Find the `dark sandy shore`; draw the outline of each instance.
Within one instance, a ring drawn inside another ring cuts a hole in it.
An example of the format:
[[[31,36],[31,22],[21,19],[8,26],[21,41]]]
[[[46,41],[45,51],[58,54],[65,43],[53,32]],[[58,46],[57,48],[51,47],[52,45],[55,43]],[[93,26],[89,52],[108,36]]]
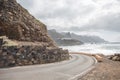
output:
[[[102,62],[99,62],[97,63],[95,68],[87,74],[78,79],[79,80],[120,80],[120,61],[115,61],[109,60],[107,56],[103,56],[102,54]]]

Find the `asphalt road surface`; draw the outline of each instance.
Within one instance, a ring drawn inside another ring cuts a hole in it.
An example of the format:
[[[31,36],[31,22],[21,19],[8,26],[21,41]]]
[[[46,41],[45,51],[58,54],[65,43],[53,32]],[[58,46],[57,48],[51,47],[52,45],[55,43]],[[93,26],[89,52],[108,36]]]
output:
[[[83,55],[77,54],[71,54],[72,58],[70,60],[59,62],[48,64],[36,65],[30,66],[26,66],[18,67],[8,68],[0,69],[0,80],[77,80],[77,77],[81,75],[89,69],[93,67],[95,63],[95,60],[91,57]]]

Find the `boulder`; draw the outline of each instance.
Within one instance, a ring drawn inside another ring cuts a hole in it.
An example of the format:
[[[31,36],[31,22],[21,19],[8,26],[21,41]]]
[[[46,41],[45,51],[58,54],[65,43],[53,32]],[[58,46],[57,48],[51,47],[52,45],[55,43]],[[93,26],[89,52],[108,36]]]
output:
[[[113,62],[114,61],[117,61],[118,57],[119,56],[116,56],[112,57]]]
[[[103,58],[99,55],[94,55],[94,56],[98,62],[102,62],[103,60]]]
[[[113,55],[112,55],[108,58],[114,61],[120,61],[120,54],[115,54]]]

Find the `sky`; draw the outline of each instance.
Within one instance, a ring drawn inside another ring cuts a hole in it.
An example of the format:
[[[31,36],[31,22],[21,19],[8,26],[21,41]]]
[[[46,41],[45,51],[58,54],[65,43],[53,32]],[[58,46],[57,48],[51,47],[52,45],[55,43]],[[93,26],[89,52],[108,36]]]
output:
[[[61,31],[67,31],[72,32],[83,35],[96,35],[101,37],[108,41],[115,42],[115,41],[119,41],[120,43],[120,0],[17,0],[18,2],[19,3],[25,8],[33,15],[38,19],[45,24],[46,24],[48,29],[55,29],[60,32]]]

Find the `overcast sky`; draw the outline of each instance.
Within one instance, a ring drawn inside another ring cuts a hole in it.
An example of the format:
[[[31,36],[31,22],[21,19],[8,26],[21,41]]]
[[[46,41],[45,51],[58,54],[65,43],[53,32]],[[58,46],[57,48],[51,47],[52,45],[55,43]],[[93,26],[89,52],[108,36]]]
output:
[[[120,41],[120,0],[17,0],[18,2],[32,14],[41,21],[45,24],[46,24],[48,29],[55,29],[59,31],[69,31],[74,32],[78,34],[89,35],[97,35],[105,39],[105,40],[112,41]]]

